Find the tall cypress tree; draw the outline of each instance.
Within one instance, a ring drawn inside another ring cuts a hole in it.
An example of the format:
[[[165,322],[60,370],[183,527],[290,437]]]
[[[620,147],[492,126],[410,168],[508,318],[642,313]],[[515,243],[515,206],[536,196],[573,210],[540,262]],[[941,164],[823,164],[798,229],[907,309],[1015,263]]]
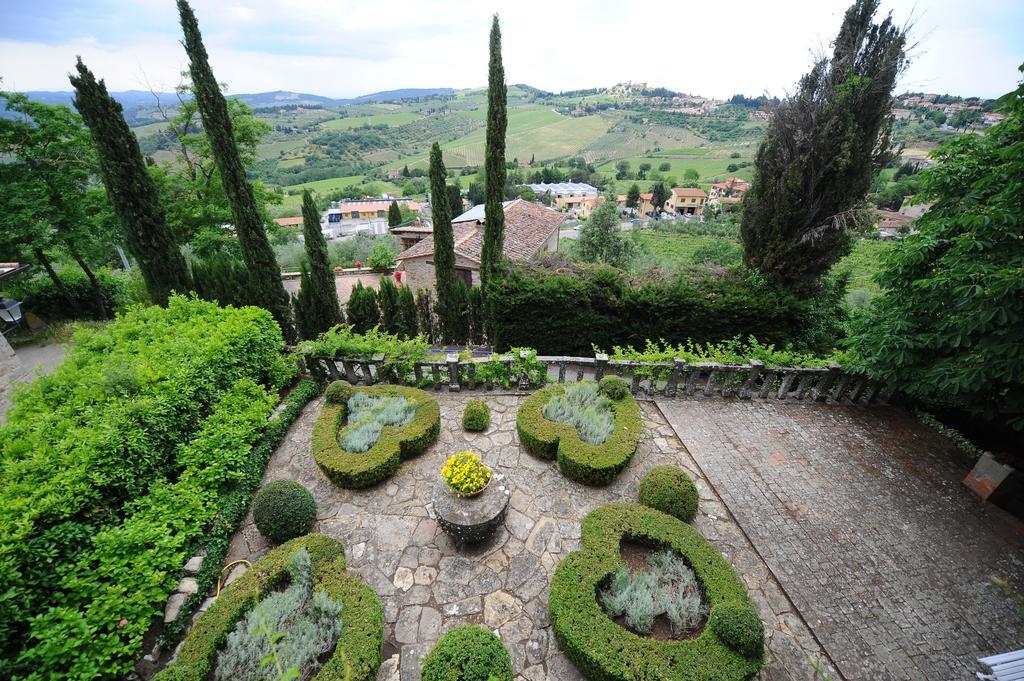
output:
[[[178,0],[177,4],[184,33],[184,44],[190,60],[190,70],[195,98],[217,167],[220,171],[222,184],[231,206],[242,255],[249,271],[251,287],[254,299],[263,307],[270,311],[281,327],[286,339],[292,342],[295,337],[288,296],[281,280],[280,270],[265,231],[265,227],[236,145],[226,102],[212,71],[195,16],[187,0]]]
[[[188,292],[192,286],[185,260],[167,224],[156,186],[145,165],[137,139],[124,120],[122,106],[108,94],[104,81],[97,79],[78,57],[76,68],[78,76],[68,76],[75,90],[74,103],[89,129],[98,154],[100,169],[109,198],[123,230],[127,247],[138,263],[149,294],[154,303],[165,305],[171,291]]]
[[[488,84],[488,102],[485,155],[485,225],[481,261],[481,283],[486,296],[486,287],[501,258],[503,248],[505,219],[503,205],[506,177],[505,153],[506,143],[507,114],[506,110],[507,96],[501,52],[501,37],[498,16],[494,14],[490,36],[490,50]]]
[[[433,226],[434,258],[437,298],[437,307],[444,339],[449,341],[452,324],[451,296],[456,283],[454,243],[451,208],[447,191],[446,180],[447,175],[439,145],[434,141],[430,152],[429,169]]]
[[[300,287],[299,299],[303,301],[301,323],[299,323],[299,333],[305,338],[314,338],[331,327],[343,321],[336,288],[334,274],[329,263],[327,244],[320,227],[319,213],[309,191],[304,189],[302,205],[304,245],[308,261],[308,275],[303,276]]]
[[[402,220],[401,211],[396,201],[392,201],[389,206],[388,213],[388,224],[390,228],[401,224]]]

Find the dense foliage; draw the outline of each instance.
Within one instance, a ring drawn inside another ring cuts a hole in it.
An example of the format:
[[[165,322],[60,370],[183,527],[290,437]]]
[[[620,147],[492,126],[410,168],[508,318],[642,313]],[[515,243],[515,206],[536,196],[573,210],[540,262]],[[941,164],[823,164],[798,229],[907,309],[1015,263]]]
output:
[[[346,381],[342,380],[336,380],[329,383],[324,393],[326,402],[330,404],[343,404],[347,403],[351,396],[354,389],[352,385]]]
[[[263,486],[254,496],[252,506],[254,521],[261,534],[271,542],[281,543],[308,533],[316,520],[317,506],[312,494],[301,484],[292,480],[275,479]]]
[[[287,580],[287,566],[296,552],[304,549],[309,553],[315,594],[320,593],[341,604],[342,628],[334,648],[317,674],[318,681],[374,681],[381,662],[384,622],[383,608],[379,598],[369,586],[347,572],[343,546],[336,540],[321,534],[310,534],[293,540],[271,551],[224,591],[197,622],[180,648],[175,662],[154,677],[153,681],[204,681],[209,678],[225,638],[245,614],[273,590]]]
[[[693,481],[685,471],[675,466],[666,465],[651,468],[641,481],[638,494],[640,503],[673,516],[685,522],[691,522],[696,515],[699,499],[698,491]]]
[[[41,677],[92,678],[127,671],[152,617],[160,610],[189,551],[217,512],[217,500],[238,486],[238,472],[247,468],[249,451],[266,424],[273,399],[259,383],[275,391],[292,373],[282,359],[283,338],[269,313],[255,308],[223,309],[209,303],[172,296],[168,308],[136,308],[99,332],[81,332],[66,359],[54,372],[18,390],[0,435],[0,590],[11,596],[0,603],[1,675],[10,676],[32,669]]]
[[[553,576],[549,600],[549,614],[559,646],[587,678],[597,681],[642,681],[654,678],[677,681],[701,678],[722,681],[744,681],[755,677],[762,664],[761,652],[748,656],[736,651],[708,626],[693,638],[665,641],[639,636],[620,626],[605,613],[597,599],[598,586],[621,565],[620,544],[624,538],[672,550],[686,559],[703,588],[712,620],[720,609],[736,607],[754,610],[743,582],[714,546],[689,525],[655,510],[632,504],[609,504],[590,512],[583,521],[580,549],[561,561]]]
[[[363,286],[361,281],[357,281],[350,294],[347,304],[347,320],[354,330],[361,333],[366,333],[378,326],[380,322],[380,310],[377,300],[377,295],[374,288]]]
[[[453,298],[456,283],[454,242],[451,207],[447,197],[446,181],[447,175],[439,146],[435,141],[430,152],[430,163],[431,203],[433,226],[434,260],[436,302],[436,310],[441,324],[442,338],[446,341],[452,340],[453,328],[452,316],[456,313]]]
[[[846,12],[830,57],[822,57],[800,81],[796,94],[775,108],[756,158],[754,183],[743,202],[742,234],[747,266],[759,270],[769,281],[803,293],[812,292],[817,281],[849,248],[848,225],[855,222],[855,210],[863,202],[877,172],[892,158],[892,88],[905,66],[906,32],[888,16],[878,24],[872,23],[880,0],[857,0]]]
[[[509,654],[499,638],[489,630],[479,625],[462,625],[451,630],[440,640],[423,660],[421,675],[422,681],[512,681],[513,671]]]
[[[309,267],[303,267],[299,291],[296,301],[296,320],[299,333],[302,338],[311,339],[335,325],[343,321],[336,288],[335,277],[329,262],[326,240],[320,227],[319,212],[308,190],[303,193],[302,211],[304,244]]]
[[[884,290],[856,326],[851,347],[872,378],[899,383],[905,392],[931,403],[953,403],[1024,428],[1024,264],[1024,241],[1021,237],[1021,217],[1024,213],[1024,84],[1000,100],[1000,106],[1007,118],[981,136],[967,134],[950,141],[933,153],[938,165],[919,174],[923,184],[923,196],[935,204],[914,224],[919,233],[908,237],[885,256],[877,280]]]
[[[483,432],[490,426],[491,420],[491,414],[490,409],[484,400],[473,399],[468,401],[464,409],[462,420],[462,425],[463,429],[473,432]]]
[[[622,269],[628,269],[637,254],[637,243],[621,234],[618,229],[619,221],[617,205],[611,201],[607,201],[593,210],[590,216],[580,228],[578,237],[572,247],[573,256],[584,262],[605,264]]]
[[[682,278],[671,281],[656,280],[632,286],[621,271],[599,267],[586,269],[580,274],[554,273],[544,270],[512,269],[493,284],[490,294],[495,310],[502,311],[493,318],[492,342],[499,351],[512,346],[532,346],[543,354],[588,354],[594,345],[605,348],[616,346],[641,346],[649,339],[661,339],[674,344],[691,340],[698,343],[715,342],[741,335],[752,335],[768,343],[800,342],[814,324],[813,305],[753,277],[728,276],[692,282]]]
[[[757,613],[750,605],[727,604],[715,609],[709,619],[708,625],[712,630],[724,643],[745,656],[752,658],[760,657],[763,653],[764,643],[764,625]]]
[[[485,193],[484,197],[485,219],[480,274],[485,296],[489,294],[488,286],[491,280],[498,278],[497,268],[502,259],[504,239],[505,218],[503,204],[505,197],[506,171],[507,88],[504,79],[504,72],[501,50],[501,36],[498,16],[494,15],[489,42],[488,102],[485,144]]]
[[[614,618],[622,617],[625,627],[645,637],[651,635],[656,617],[664,616],[669,620],[673,637],[679,638],[689,635],[699,628],[707,616],[708,609],[701,593],[701,588],[694,572],[682,556],[670,549],[649,553],[646,559],[646,569],[633,573],[623,564],[611,576],[607,585],[598,592],[598,597],[607,614]]]
[[[93,274],[99,287],[103,306],[97,309],[92,282],[80,270],[66,268],[59,272],[59,278],[63,285],[62,290],[55,286],[52,279],[40,273],[33,276],[24,275],[1,282],[0,286],[6,296],[22,302],[24,310],[40,316],[50,322],[62,319],[101,319],[112,311],[121,310],[129,301],[128,277],[105,268],[95,270]]]

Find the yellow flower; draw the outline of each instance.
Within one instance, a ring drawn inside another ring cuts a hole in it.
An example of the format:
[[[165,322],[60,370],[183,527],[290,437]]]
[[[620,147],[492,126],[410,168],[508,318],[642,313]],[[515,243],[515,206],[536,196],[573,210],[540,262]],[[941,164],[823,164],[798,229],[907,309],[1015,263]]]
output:
[[[466,450],[452,455],[442,467],[441,476],[457,496],[468,496],[473,495],[481,491],[491,479],[492,475],[490,470],[474,452]]]

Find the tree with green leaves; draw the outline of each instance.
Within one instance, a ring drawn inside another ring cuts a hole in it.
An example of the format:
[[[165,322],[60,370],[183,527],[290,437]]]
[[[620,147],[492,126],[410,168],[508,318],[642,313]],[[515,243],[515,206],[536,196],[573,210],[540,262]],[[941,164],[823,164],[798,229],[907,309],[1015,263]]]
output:
[[[438,340],[435,320],[434,315],[434,306],[430,291],[425,289],[417,289],[415,299],[417,314],[417,324],[419,331],[428,341],[432,343]]]
[[[447,186],[446,189],[450,208],[450,212],[453,218],[463,214],[462,192],[460,187],[456,184],[452,184]]]
[[[408,286],[402,286],[398,295],[398,311],[396,329],[396,333],[405,338],[410,338],[415,337],[418,333],[417,308],[414,296],[411,290]]]
[[[639,205],[640,197],[640,189],[638,184],[633,183],[627,192],[625,206],[631,210],[631,214],[635,215],[635,212]]]
[[[388,213],[388,223],[389,227],[399,226],[402,222],[402,214],[397,201],[392,201],[389,206]]]
[[[386,276],[381,278],[379,285],[378,297],[381,319],[381,326],[383,330],[389,333],[395,334],[399,333],[399,327],[400,323],[399,314],[399,292],[392,278]]]
[[[358,281],[351,291],[347,306],[347,314],[348,322],[357,333],[365,333],[380,324],[380,313],[375,290],[369,287],[365,287]]]
[[[320,226],[320,214],[309,190],[304,190],[302,197],[303,233],[307,264],[303,263],[299,291],[296,300],[296,311],[302,310],[296,320],[299,333],[302,338],[312,339],[343,321],[341,310],[338,298],[334,273],[330,265],[326,241]]]
[[[691,168],[687,168],[684,172],[684,181],[691,182],[696,182],[700,178],[699,172],[695,169]]]
[[[295,341],[288,295],[284,288],[275,255],[266,234],[264,221],[256,203],[253,189],[247,178],[235,139],[227,104],[212,71],[194,13],[187,0],[178,0],[177,4],[185,39],[184,44],[190,60],[190,73],[195,97],[220,175],[224,190],[230,202],[243,258],[249,270],[254,296],[265,309],[269,310],[281,327],[286,340]]]
[[[472,287],[468,289],[468,299],[469,343],[480,345],[484,343],[486,331],[485,326],[484,302],[481,288],[477,287]]]
[[[110,201],[118,217],[128,249],[138,263],[150,297],[155,304],[166,305],[169,295],[175,291],[184,293],[191,289],[191,281],[185,260],[167,224],[156,186],[144,163],[137,139],[125,121],[121,104],[108,94],[104,81],[96,78],[79,57],[76,64],[77,76],[68,76],[75,91],[74,104],[88,127],[99,158],[99,166]]]
[[[456,283],[452,290],[447,312],[448,316],[445,342],[461,345],[468,343],[470,334],[470,301],[469,290],[464,281],[460,279]]]
[[[874,24],[880,0],[857,0],[846,12],[830,57],[822,57],[801,80],[796,93],[776,108],[757,153],[753,186],[744,198],[741,231],[747,267],[758,270],[767,280],[804,295],[812,294],[819,280],[849,248],[849,231],[877,172],[894,157],[892,90],[906,63],[906,30],[894,24],[890,16]]]
[[[635,242],[621,234],[618,229],[618,211],[613,201],[605,201],[594,209],[589,217],[580,228],[579,235],[572,247],[573,256],[585,262],[606,264],[626,270],[636,257],[638,250]]]
[[[935,202],[914,224],[916,231],[887,254],[877,279],[883,290],[856,325],[850,342],[856,358],[872,378],[899,385],[901,390],[925,402],[956,405],[1008,423],[1024,430],[1024,241],[1021,237],[1021,217],[1024,213],[1024,80],[1016,90],[998,100],[995,108],[1005,114],[1004,120],[981,135],[959,135],[931,153],[936,165],[916,175],[924,182],[919,198]]]
[[[488,88],[488,103],[485,145],[485,162],[484,166],[485,182],[485,211],[484,236],[481,258],[481,284],[486,298],[486,288],[491,277],[495,275],[503,253],[505,219],[503,204],[506,180],[506,166],[505,162],[507,115],[507,88],[505,84],[501,50],[501,36],[498,16],[494,15],[490,34]]]
[[[449,304],[456,281],[454,242],[451,207],[447,191],[446,179],[447,175],[439,145],[436,141],[432,146],[430,154],[429,171],[431,187],[431,206],[432,210],[436,304],[441,326],[441,335],[446,340],[450,340],[449,334],[452,328],[449,309]]]
[[[651,188],[652,199],[651,200],[653,217],[657,217],[664,209],[664,205],[669,197],[669,193],[664,182],[656,182]]]

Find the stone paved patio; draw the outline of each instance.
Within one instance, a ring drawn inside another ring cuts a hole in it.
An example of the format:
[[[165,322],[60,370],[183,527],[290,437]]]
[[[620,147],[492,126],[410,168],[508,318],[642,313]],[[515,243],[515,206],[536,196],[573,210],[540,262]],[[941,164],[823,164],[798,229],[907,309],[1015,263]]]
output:
[[[1024,625],[1012,601],[989,581],[992,575],[1010,579],[1020,591],[1024,586],[1024,533],[1022,525],[997,509],[985,506],[959,483],[971,465],[958,460],[951,444],[902,411],[752,401],[659,401],[670,422],[847,679],[973,679],[977,657],[1024,647]]]
[[[636,457],[616,482],[604,489],[587,488],[563,477],[553,463],[537,460],[519,447],[514,418],[522,396],[487,394],[493,415],[491,428],[484,434],[463,433],[459,423],[466,400],[482,394],[436,394],[441,407],[442,431],[438,443],[416,459],[404,463],[395,478],[373,489],[357,491],[339,489],[323,476],[310,457],[308,440],[322,400],[308,404],[268,466],[266,479],[285,477],[299,480],[313,492],[319,504],[317,530],[343,541],[352,572],[359,574],[380,595],[385,606],[385,662],[378,677],[382,681],[417,681],[420,659],[448,628],[464,623],[479,623],[497,631],[512,655],[517,681],[575,681],[582,678],[556,645],[547,617],[547,595],[553,569],[564,556],[578,547],[581,517],[594,508],[610,501],[635,501],[639,478],[651,467],[669,462],[683,467],[694,476],[701,494],[701,508],[694,524],[736,567],[748,585],[768,630],[768,658],[760,680],[813,679],[812,660],[818,660],[835,676],[827,656],[714,490],[710,487],[654,403],[641,403],[646,429]],[[431,487],[447,454],[469,445],[511,479],[515,489],[504,529],[485,545],[459,550],[437,526],[428,507]],[[227,560],[259,558],[269,549],[254,527],[250,517],[234,539]]]

